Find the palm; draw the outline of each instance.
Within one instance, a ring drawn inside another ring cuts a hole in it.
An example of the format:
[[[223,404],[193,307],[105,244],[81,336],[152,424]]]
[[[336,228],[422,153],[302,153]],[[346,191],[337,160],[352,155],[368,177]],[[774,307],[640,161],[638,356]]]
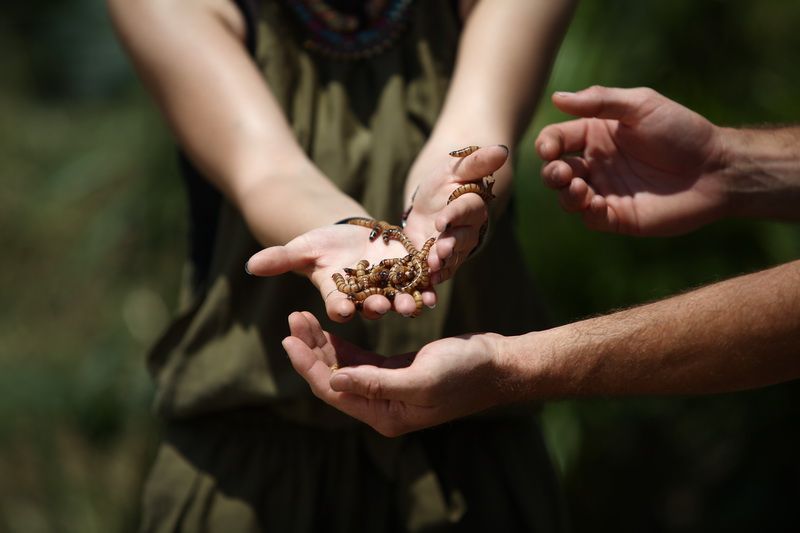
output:
[[[426,345],[416,354],[400,355],[346,369],[343,373],[349,374],[348,379],[359,381],[363,385],[355,390],[357,395],[331,396],[336,399],[335,405],[360,418],[384,434],[395,435],[435,425],[480,411],[496,402],[498,393],[490,347],[482,341],[484,336],[466,336],[442,339]],[[330,382],[334,389],[338,389],[339,376],[333,376]],[[368,387],[365,383],[382,383],[381,387]],[[373,368],[373,366],[394,369],[388,371]]]
[[[437,424],[478,411],[496,402],[497,382],[493,361],[492,334],[442,339],[426,345],[417,353],[404,354],[386,358],[360,348],[323,330],[317,319],[309,312],[296,312],[289,317],[291,336],[283,341],[294,367],[309,384],[315,395],[344,412],[370,425],[383,434],[396,435]],[[330,371],[334,364],[342,369],[337,372]]]
[[[560,198],[565,210],[581,212],[586,225],[594,229],[639,235],[667,235],[687,232],[716,218],[723,202],[722,189],[715,172],[719,170],[721,149],[717,127],[698,114],[648,89],[609,89],[594,87],[568,97],[554,95],[554,101],[562,110],[585,117],[544,128],[537,141],[541,156],[548,162],[542,172],[547,185],[560,191]]]
[[[716,190],[712,181],[708,179],[706,149],[695,141],[707,133],[701,128],[692,128],[692,132],[683,143],[675,134],[683,128],[681,124],[670,124],[656,116],[633,127],[607,120],[589,119],[584,157],[588,169],[589,183],[596,193],[604,197],[616,223],[616,232],[632,234],[659,234],[684,233],[706,222],[704,212]]]
[[[252,257],[247,265],[253,274],[269,276],[293,271],[307,276],[317,288],[325,301],[327,311],[330,318],[337,321],[347,320],[355,314],[355,304],[343,293],[338,291],[332,277],[333,273],[341,273],[344,268],[352,268],[361,260],[366,260],[372,265],[384,259],[404,256],[407,252],[399,242],[393,240],[386,243],[381,239],[369,241],[369,229],[360,226],[341,224],[314,229],[296,238],[285,245],[265,249]],[[383,295],[372,295],[364,301],[363,310],[366,318],[377,318],[392,309],[407,316],[415,312],[416,306],[412,295],[400,294],[391,302]]]

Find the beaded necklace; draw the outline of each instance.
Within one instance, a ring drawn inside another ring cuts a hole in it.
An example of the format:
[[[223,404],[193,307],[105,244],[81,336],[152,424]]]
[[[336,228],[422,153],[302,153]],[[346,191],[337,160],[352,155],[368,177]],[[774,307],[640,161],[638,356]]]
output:
[[[396,39],[404,29],[408,16],[409,8],[414,0],[371,0],[355,3],[360,5],[356,11],[337,10],[324,0],[284,0],[301,23],[305,32],[304,47],[338,60],[354,60],[375,56],[387,49]]]

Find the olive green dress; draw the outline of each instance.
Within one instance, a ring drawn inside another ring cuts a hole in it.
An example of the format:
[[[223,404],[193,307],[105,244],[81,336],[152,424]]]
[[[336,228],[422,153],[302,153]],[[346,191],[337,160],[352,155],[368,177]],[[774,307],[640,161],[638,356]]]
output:
[[[554,476],[532,409],[493,412],[391,440],[317,400],[292,366],[280,343],[288,333],[287,316],[295,310],[309,310],[322,320],[324,327],[357,344],[387,355],[413,350],[437,338],[474,331],[519,333],[543,326],[507,214],[494,222],[490,241],[458,273],[456,279],[439,287],[439,305],[415,320],[390,315],[376,322],[357,318],[345,325],[326,322],[321,296],[305,278],[292,274],[269,278],[248,277],[242,266],[259,247],[236,209],[199,181],[187,162],[195,244],[179,314],[152,351],[148,364],[156,382],[155,408],[164,421],[164,438],[144,491],[142,531],[274,532],[494,531],[563,531],[562,511]],[[350,61],[333,60],[304,48],[293,15],[284,4],[262,1],[249,15],[253,56],[306,152],[326,175],[376,217],[397,221],[402,210],[403,184],[410,166],[432,128],[445,96],[460,27],[451,1],[418,1],[410,9],[407,27],[387,50],[373,57]]]

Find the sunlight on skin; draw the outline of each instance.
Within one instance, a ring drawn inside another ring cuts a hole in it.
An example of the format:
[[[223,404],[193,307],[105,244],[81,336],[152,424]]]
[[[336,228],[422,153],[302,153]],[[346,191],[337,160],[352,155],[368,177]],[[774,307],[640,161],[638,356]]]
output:
[[[478,243],[479,229],[488,218],[488,208],[477,194],[464,194],[447,205],[447,198],[460,184],[480,179],[501,167],[507,159],[508,151],[504,146],[490,146],[482,149],[463,159],[448,157],[442,172],[421,185],[404,231],[415,244],[419,244],[432,234],[438,235],[428,259],[433,286],[449,279]],[[351,267],[364,258],[374,265],[386,257],[403,257],[408,251],[396,240],[385,244],[381,238],[371,243],[368,238],[369,229],[360,226],[341,224],[314,229],[294,239],[285,245],[267,248],[252,256],[246,264],[247,272],[259,276],[271,276],[294,272],[304,275],[316,286],[325,301],[327,314],[332,320],[343,322],[353,318],[356,310],[354,303],[337,290],[331,276],[346,266]],[[368,319],[377,319],[393,310],[404,316],[411,316],[417,308],[410,294],[400,293],[391,303],[385,296],[373,295],[364,301],[362,315]],[[422,291],[423,303],[430,308],[436,305],[436,291],[432,288]],[[446,206],[436,209],[436,205]]]

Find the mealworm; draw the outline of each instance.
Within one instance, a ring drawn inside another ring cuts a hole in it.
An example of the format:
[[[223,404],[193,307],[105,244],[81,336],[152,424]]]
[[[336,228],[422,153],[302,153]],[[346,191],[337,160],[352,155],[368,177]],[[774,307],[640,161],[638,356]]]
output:
[[[449,152],[449,156],[461,158],[466,157],[477,151],[481,147],[472,145],[460,149]]]
[[[448,199],[447,205],[464,194],[469,193],[473,193],[477,194],[487,203],[494,199],[495,197],[492,191],[495,181],[493,177],[490,176],[482,178],[480,182],[472,182],[463,184],[453,191]]]
[[[418,251],[400,226],[364,217],[348,219],[347,223],[364,227],[370,229],[369,239],[374,242],[380,235],[386,244],[395,239],[406,249],[407,254],[402,257],[386,258],[371,266],[365,259],[358,262],[354,268],[343,268],[344,275],[337,273],[331,275],[338,291],[346,294],[359,310],[363,309],[363,303],[369,296],[380,294],[393,301],[398,293],[406,293],[411,295],[415,302],[415,310],[411,316],[416,317],[422,312],[423,304],[421,289],[430,286],[430,268],[428,264],[428,257],[436,238],[427,239]],[[447,204],[467,193],[478,194],[487,204],[495,197],[492,191],[494,178],[490,175],[479,180],[461,185],[455,189],[447,200]],[[466,157],[478,150],[479,146],[468,146],[448,153],[454,157]],[[485,224],[480,231],[485,233]]]

